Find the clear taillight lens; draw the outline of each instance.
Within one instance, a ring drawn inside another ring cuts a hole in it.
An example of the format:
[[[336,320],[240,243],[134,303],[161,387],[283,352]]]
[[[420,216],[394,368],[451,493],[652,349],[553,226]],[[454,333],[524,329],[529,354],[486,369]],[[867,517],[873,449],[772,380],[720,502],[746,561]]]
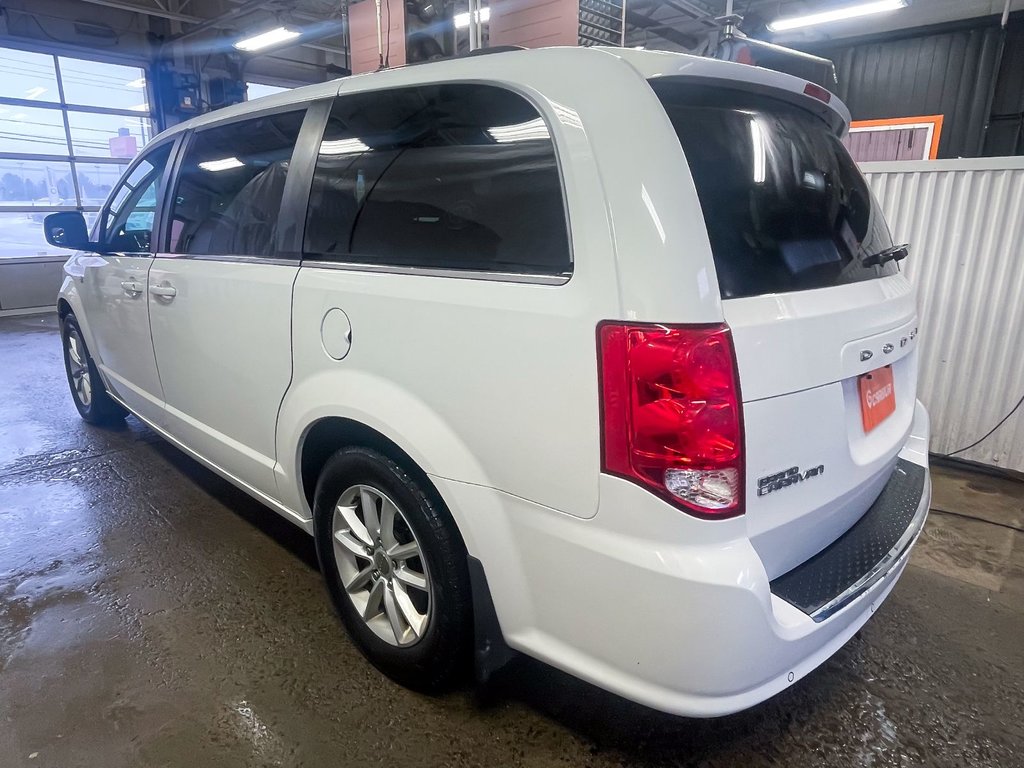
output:
[[[601,386],[603,470],[646,486],[689,513],[719,519],[743,513],[743,480],[742,409],[732,339],[727,326],[672,326],[607,323],[598,326]]]

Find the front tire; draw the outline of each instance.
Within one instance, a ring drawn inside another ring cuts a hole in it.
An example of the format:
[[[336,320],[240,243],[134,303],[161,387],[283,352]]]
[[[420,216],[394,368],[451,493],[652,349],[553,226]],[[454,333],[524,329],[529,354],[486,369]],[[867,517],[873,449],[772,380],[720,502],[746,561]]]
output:
[[[74,314],[68,314],[61,323],[61,334],[65,367],[68,381],[74,403],[83,420],[94,425],[111,425],[123,420],[126,414],[125,410],[108,395],[94,362],[85,344],[84,336]]]
[[[339,450],[327,462],[318,481],[314,503],[316,548],[330,595],[349,635],[375,667],[407,687],[428,693],[449,688],[460,680],[469,660],[471,616],[470,588],[465,548],[446,509],[399,465],[370,448],[352,447]]]

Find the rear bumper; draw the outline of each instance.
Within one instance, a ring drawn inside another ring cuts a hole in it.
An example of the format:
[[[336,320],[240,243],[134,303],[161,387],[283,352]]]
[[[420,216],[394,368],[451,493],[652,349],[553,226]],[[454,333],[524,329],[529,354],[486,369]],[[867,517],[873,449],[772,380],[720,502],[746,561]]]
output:
[[[850,604],[885,577],[907,552],[919,535],[927,516],[928,508],[920,506],[928,476],[927,468],[901,458],[875,502],[849,530],[821,552],[795,568],[771,581],[772,593],[809,615],[816,622],[821,622]]]
[[[464,532],[470,552],[484,564],[501,630],[510,646],[608,690],[659,710],[687,716],[718,716],[748,708],[785,689],[825,661],[856,633],[890,592],[905,567],[928,511],[931,489],[927,471],[928,416],[918,402],[911,432],[899,458],[921,469],[924,479],[903,540],[896,552],[886,548],[886,563],[824,615],[813,617],[773,592],[766,570],[750,542],[743,519],[711,522],[692,519],[627,481],[602,475],[600,509],[592,520],[573,518],[496,491],[435,478],[450,506],[475,510]]]

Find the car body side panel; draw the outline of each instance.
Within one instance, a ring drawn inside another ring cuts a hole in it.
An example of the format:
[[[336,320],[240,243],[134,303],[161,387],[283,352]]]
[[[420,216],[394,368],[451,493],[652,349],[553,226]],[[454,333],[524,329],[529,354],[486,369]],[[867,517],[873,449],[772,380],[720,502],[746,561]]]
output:
[[[413,275],[323,268],[306,261],[297,279],[293,301],[294,383],[282,405],[278,443],[280,492],[292,504],[303,498],[296,470],[308,417],[334,402],[339,416],[347,416],[356,389],[343,383],[348,372],[379,375],[389,384],[383,391],[413,393],[424,404],[424,423],[437,419],[474,460],[440,452],[431,431],[397,418],[388,402],[362,404],[370,424],[421,459],[423,470],[461,481],[491,486],[582,518],[592,516],[597,508],[600,465],[596,327],[601,320],[620,318],[664,322],[721,322],[722,309],[700,208],[677,138],[653,93],[635,69],[607,53],[551,49],[520,56],[496,55],[486,61],[458,60],[344,80],[339,93],[434,82],[481,82],[513,90],[530,100],[547,121],[559,158],[575,260],[573,274],[563,286]],[[322,316],[334,305],[348,313],[352,324],[352,354],[340,362],[328,358],[319,337]],[[337,384],[316,389],[301,382],[331,376]],[[622,151],[623,140],[646,151]],[[543,449],[533,442],[543,433]]]
[[[372,427],[397,443],[428,473],[525,494],[582,517],[592,516],[597,505],[598,451],[597,399],[591,302],[585,289],[586,274],[561,287],[370,273],[303,266],[296,281],[293,319],[295,380],[282,405],[279,428],[280,456],[295,456],[294,465],[282,467],[287,476],[298,470],[300,437],[315,419],[325,416],[348,417]],[[351,324],[351,350],[343,360],[332,359],[325,351],[320,329],[324,317],[333,308],[344,310]],[[278,478],[288,504],[301,497],[297,488],[287,493],[288,476]],[[524,431],[523,424],[546,424],[543,435],[534,427]]]
[[[151,419],[158,419],[163,408],[162,390],[153,353],[147,304],[148,273],[153,260],[151,256],[119,254],[83,254],[72,257],[65,269],[66,273],[73,274],[83,316],[88,316],[90,331],[89,350],[108,387],[132,410]],[[135,286],[130,292],[127,286]]]
[[[294,264],[223,261],[200,258],[175,258],[160,254],[155,260],[150,279],[152,286],[172,285],[178,293],[170,300],[153,295],[149,303],[153,342],[166,403],[162,421],[164,428],[213,462],[271,496],[276,496],[275,463],[275,438],[277,410],[291,377],[289,318],[292,286],[298,267]]]

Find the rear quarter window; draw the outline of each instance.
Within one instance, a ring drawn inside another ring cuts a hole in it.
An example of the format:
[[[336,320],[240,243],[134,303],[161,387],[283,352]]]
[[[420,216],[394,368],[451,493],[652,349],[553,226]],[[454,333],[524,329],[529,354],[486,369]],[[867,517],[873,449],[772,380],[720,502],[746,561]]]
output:
[[[679,137],[696,187],[711,244],[722,297],[727,299],[829,287],[896,274],[895,262],[869,267],[862,260],[894,244],[885,221],[864,178],[844,146],[821,119],[796,105],[774,98],[726,88],[693,85],[667,79],[650,81]]]
[[[520,95],[496,86],[455,83],[343,95],[335,101],[320,147],[312,185],[305,237],[304,258],[392,266],[508,273],[558,275],[571,273],[572,262],[561,183],[554,147],[546,125],[534,107]]]

